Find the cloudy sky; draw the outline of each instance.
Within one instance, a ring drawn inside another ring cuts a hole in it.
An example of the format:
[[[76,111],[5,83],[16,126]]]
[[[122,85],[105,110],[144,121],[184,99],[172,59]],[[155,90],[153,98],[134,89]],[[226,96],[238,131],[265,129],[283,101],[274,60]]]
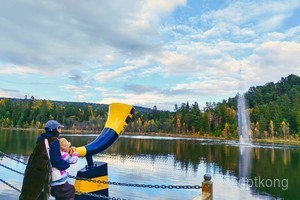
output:
[[[155,104],[159,110],[174,110],[174,104],[198,102],[200,108],[207,102],[218,102],[235,96],[237,92],[245,92],[252,86],[264,85],[269,82],[278,82],[281,78],[291,74],[300,75],[300,0],[247,0],[243,1],[225,0],[89,0],[82,1],[60,0],[22,0],[18,1],[0,0],[0,97],[10,97],[21,98],[33,96],[37,99],[100,103],[124,102],[130,104],[152,108]]]

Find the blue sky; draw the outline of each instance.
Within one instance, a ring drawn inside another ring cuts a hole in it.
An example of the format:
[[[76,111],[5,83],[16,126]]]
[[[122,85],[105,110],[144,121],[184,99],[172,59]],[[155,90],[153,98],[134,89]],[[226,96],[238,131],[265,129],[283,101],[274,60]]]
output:
[[[300,75],[300,1],[256,0],[237,1],[231,0],[171,0],[127,0],[43,1],[24,0],[20,1],[2,0],[0,6],[0,97],[10,97],[21,98],[33,96],[37,99],[100,103],[122,102],[151,108],[155,105],[162,110],[174,110],[174,104],[198,102],[201,108],[207,102],[218,102],[235,96],[237,92],[245,92],[252,86],[264,85],[269,82],[278,82],[281,78],[291,74]]]

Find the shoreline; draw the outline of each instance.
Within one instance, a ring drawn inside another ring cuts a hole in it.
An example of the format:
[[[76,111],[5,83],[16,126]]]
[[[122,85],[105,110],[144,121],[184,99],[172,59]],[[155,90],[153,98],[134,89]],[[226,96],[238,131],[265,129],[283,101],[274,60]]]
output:
[[[143,136],[164,137],[171,137],[192,138],[207,139],[226,140],[237,141],[240,139],[238,138],[231,138],[217,137],[206,134],[202,135],[196,134],[187,134],[189,135],[183,134],[159,133],[152,132],[148,133],[128,132],[125,132],[121,134],[123,135],[132,136]],[[273,137],[275,138],[256,138],[252,139],[252,142],[270,144],[276,144],[295,145],[300,146],[300,138],[296,138],[290,137],[285,139],[283,138]],[[64,129],[62,133],[63,135],[64,133],[71,134],[100,134],[101,131],[95,130],[76,130]],[[29,128],[5,128],[1,127],[0,130],[11,130],[30,131],[43,132],[44,130],[45,129]]]
[[[161,137],[174,137],[189,138],[193,138],[218,140],[222,140],[239,141],[239,138],[228,138],[211,136],[206,134],[207,135],[202,135],[200,136],[195,134],[187,135],[178,134],[162,133],[138,133],[126,132],[122,134],[124,135],[133,136],[151,136],[156,137],[154,136]],[[251,140],[253,141],[251,142],[268,144],[289,145],[293,145],[300,146],[300,140],[290,139],[292,138],[287,139],[279,138],[264,138],[258,139],[260,138],[255,138]]]

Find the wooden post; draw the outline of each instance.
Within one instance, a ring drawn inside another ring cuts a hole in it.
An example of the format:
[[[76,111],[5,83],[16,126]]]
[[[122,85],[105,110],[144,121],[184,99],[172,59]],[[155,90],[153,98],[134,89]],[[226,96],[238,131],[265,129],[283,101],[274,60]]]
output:
[[[204,177],[204,181],[202,183],[202,199],[205,200],[212,200],[213,198],[213,182],[211,180],[211,175],[207,174],[205,174]]]

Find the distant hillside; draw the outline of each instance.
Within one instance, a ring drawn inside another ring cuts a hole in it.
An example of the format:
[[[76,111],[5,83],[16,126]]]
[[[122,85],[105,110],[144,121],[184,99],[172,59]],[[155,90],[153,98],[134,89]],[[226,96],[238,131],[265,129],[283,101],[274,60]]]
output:
[[[153,109],[135,106],[136,110],[132,120],[128,125],[126,131],[144,134],[160,132],[167,133],[185,135],[206,135],[221,136],[227,138],[238,138],[237,108],[236,96],[218,103],[212,103],[208,102],[205,109],[200,109],[197,102],[191,104],[187,102],[180,105],[175,105],[175,112],[157,110],[155,107]],[[251,87],[245,94],[249,107],[251,126],[254,138],[281,137],[288,137],[299,138],[300,134],[300,77],[296,75],[292,74],[287,77],[283,78],[276,83],[271,82],[261,86]],[[33,97],[29,99],[0,98],[0,127],[43,128],[44,123],[50,119],[55,119],[63,123],[67,129],[76,130],[87,130],[89,131],[102,130],[107,118],[108,105],[104,104],[77,102],[54,101],[48,100],[38,100]]]
[[[255,108],[253,107],[263,105],[265,104],[269,104],[272,102],[276,102],[282,98],[284,96],[288,97],[290,101],[296,100],[294,99],[300,91],[300,77],[293,74],[292,74],[285,78],[281,78],[280,82],[275,83],[271,82],[266,84],[262,86],[251,87],[245,95],[248,101],[250,109],[251,108]]]
[[[109,105],[107,104],[92,103],[84,102],[73,102],[65,101],[47,100],[50,102],[54,104],[54,105],[65,106],[74,105],[79,108],[83,108],[86,106],[90,106],[93,108],[99,108],[99,107],[103,109],[108,111],[108,109]],[[36,99],[33,97],[32,97],[29,99],[12,98],[8,98],[0,97],[0,100],[6,99],[10,99],[12,102],[21,103],[27,103],[33,100],[37,100],[44,101],[43,99]],[[151,112],[152,110],[152,109],[144,107],[139,106],[135,106],[133,105],[135,109],[139,112],[145,113],[146,112]]]

